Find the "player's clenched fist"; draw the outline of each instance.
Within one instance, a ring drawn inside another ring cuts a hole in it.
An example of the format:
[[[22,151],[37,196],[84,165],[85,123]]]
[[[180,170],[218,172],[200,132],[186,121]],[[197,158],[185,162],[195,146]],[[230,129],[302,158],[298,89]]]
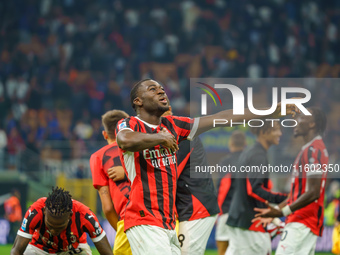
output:
[[[175,137],[164,128],[162,128],[162,129],[158,134],[162,136],[163,140],[164,141],[160,144],[170,149],[174,152],[178,150],[178,145],[176,140]]]

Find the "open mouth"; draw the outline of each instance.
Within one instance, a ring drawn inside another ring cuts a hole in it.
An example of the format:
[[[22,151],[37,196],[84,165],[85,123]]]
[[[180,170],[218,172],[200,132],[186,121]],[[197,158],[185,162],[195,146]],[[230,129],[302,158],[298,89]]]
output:
[[[167,99],[165,98],[161,98],[159,101],[163,103],[167,103]]]

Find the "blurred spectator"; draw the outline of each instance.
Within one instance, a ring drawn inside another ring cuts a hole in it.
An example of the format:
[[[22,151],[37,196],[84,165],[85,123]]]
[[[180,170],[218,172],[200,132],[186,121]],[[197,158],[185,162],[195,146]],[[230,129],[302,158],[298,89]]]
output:
[[[7,136],[5,130],[4,131],[3,126],[1,122],[0,125],[0,171],[4,170],[5,166],[5,153],[7,145]]]
[[[85,140],[89,139],[92,135],[93,133],[93,129],[91,125],[82,121],[78,121],[78,122],[75,127],[74,130],[75,135],[79,138]]]
[[[338,181],[331,181],[331,182],[327,191],[327,198],[324,216],[325,216],[325,220],[324,221],[325,225],[329,226],[333,226],[335,223],[339,215],[339,211],[340,185]]]
[[[37,77],[36,78],[35,76],[31,78],[30,85],[29,98],[27,102],[28,107],[31,109],[37,110],[41,109],[42,103],[41,90],[38,84]]]
[[[76,171],[75,176],[77,179],[81,179],[85,178],[85,169],[83,164],[79,164],[77,167]]]
[[[3,121],[5,118],[7,112],[6,101],[5,88],[3,84],[0,79],[0,124],[4,124]]]
[[[18,190],[14,189],[11,193],[11,197],[4,202],[5,213],[5,217],[10,223],[10,231],[9,233],[7,242],[9,243],[13,243],[16,236],[16,234],[20,226],[22,219],[22,209],[20,203],[20,193]]]
[[[8,144],[7,148],[8,154],[8,165],[9,169],[15,169],[17,165],[17,161],[18,159],[19,153],[23,151],[25,147],[25,143],[21,136],[16,127],[13,127],[10,132],[8,138]]]
[[[204,1],[178,0],[162,2],[141,0],[137,1],[28,1],[6,1],[0,36],[0,122],[4,122],[5,131],[10,138],[13,127],[17,127],[17,134],[26,144],[34,132],[35,145],[39,151],[44,140],[67,141],[65,145],[55,146],[57,150],[78,139],[69,151],[63,153],[63,158],[71,158],[77,155],[85,155],[83,151],[91,151],[98,136],[98,127],[94,121],[102,113],[116,107],[134,115],[129,102],[129,95],[132,85],[141,78],[154,78],[165,85],[175,113],[188,113],[190,96],[189,77],[243,77],[255,79],[263,77],[279,78],[298,77],[338,78],[340,74],[340,54],[339,39],[340,5],[335,1],[249,1]],[[313,103],[334,112],[338,111],[335,102],[339,99],[340,88],[329,87],[325,84],[323,91],[310,85],[312,92],[321,96],[312,98]],[[335,124],[328,129],[328,141],[336,141],[340,138]],[[10,153],[18,153],[11,144]],[[335,147],[329,152],[334,155]],[[261,84],[263,89],[269,84]]]

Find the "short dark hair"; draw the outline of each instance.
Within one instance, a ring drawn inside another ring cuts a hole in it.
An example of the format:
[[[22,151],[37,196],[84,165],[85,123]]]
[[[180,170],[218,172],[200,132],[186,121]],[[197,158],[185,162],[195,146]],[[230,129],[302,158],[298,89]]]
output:
[[[144,79],[139,81],[135,84],[131,90],[130,95],[130,100],[132,108],[136,111],[136,107],[134,103],[133,102],[134,100],[137,96],[139,88],[143,83],[144,82],[149,80],[153,80],[149,78],[146,79]]]
[[[72,196],[69,194],[70,193],[62,188],[56,187],[57,188],[52,187],[52,193],[50,193],[45,202],[45,207],[49,210],[52,215],[59,216],[72,211],[73,204],[72,203]]]
[[[270,132],[273,127],[273,122],[269,121],[262,121],[265,123],[260,127],[250,127],[250,131],[256,136],[258,136],[262,133],[263,134]]]
[[[233,145],[238,148],[244,148],[246,145],[246,137],[244,133],[238,130],[234,130],[236,131],[233,131],[230,138]]]
[[[110,139],[114,139],[115,137],[115,129],[117,124],[119,120],[129,117],[129,116],[126,112],[119,110],[111,110],[102,115],[102,123],[104,127],[105,130],[110,138]]]
[[[316,132],[322,135],[324,132],[326,128],[327,122],[327,118],[325,114],[320,108],[316,107],[309,107],[308,109],[310,110],[314,119]]]

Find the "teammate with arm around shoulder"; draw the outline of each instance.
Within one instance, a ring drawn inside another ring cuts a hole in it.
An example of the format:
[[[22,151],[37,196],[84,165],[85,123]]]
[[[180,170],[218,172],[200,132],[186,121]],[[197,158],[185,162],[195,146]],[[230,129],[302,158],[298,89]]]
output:
[[[132,254],[129,242],[124,231],[124,226],[125,208],[128,202],[130,190],[130,184],[125,175],[119,156],[118,147],[116,142],[115,131],[116,126],[119,120],[129,117],[128,114],[123,111],[117,110],[112,110],[105,113],[102,117],[102,123],[104,127],[102,134],[108,144],[91,155],[90,162],[90,166],[92,175],[93,185],[98,191],[101,200],[103,211],[107,220],[116,231],[116,235],[113,249],[115,255],[127,255]]]

